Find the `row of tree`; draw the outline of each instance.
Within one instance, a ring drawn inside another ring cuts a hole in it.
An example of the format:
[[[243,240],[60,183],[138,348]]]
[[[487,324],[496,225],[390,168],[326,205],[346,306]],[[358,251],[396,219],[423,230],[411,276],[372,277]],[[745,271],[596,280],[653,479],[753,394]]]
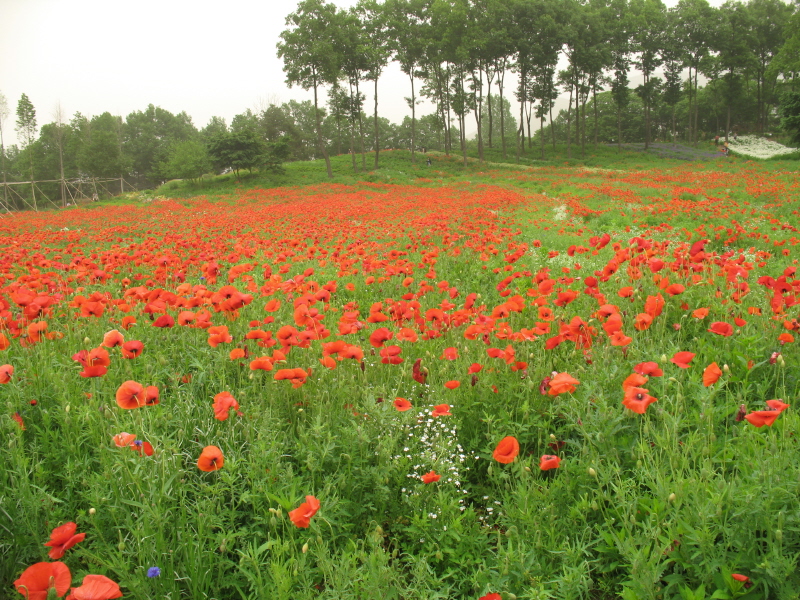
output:
[[[745,120],[760,134],[766,130],[782,84],[800,72],[800,11],[778,0],[729,1],[715,9],[705,0],[682,0],[670,10],[659,0],[384,0],[360,0],[356,6],[345,11],[323,0],[303,0],[288,18],[277,49],[289,83],[313,92],[317,147],[331,173],[324,136],[320,94],[327,88],[329,112],[345,122],[350,133],[350,150],[354,157],[358,139],[364,147],[364,86],[373,85],[374,147],[382,147],[378,122],[377,81],[391,60],[409,77],[412,149],[416,147],[416,109],[418,94],[433,102],[443,129],[446,151],[459,142],[466,163],[466,128],[469,115],[476,121],[478,155],[495,142],[492,103],[495,90],[502,104],[511,92],[520,106],[515,139],[517,153],[522,152],[526,123],[552,121],[555,101],[561,93],[568,94],[566,141],[569,156],[574,142],[584,146],[587,138],[587,107],[594,107],[597,124],[600,92],[609,89],[617,117],[617,141],[622,139],[623,117],[634,95],[641,100],[645,147],[653,137],[653,111],[659,101],[672,109],[671,139],[678,137],[677,107],[684,98],[689,106],[681,131],[685,140],[697,143],[701,130],[701,74],[725,105],[724,132],[731,131],[732,120]],[[735,114],[740,99],[753,85],[756,101],[751,115]],[[505,157],[508,142],[505,134],[504,111],[500,111],[499,139]],[[632,91],[629,76],[635,67],[644,81]]]

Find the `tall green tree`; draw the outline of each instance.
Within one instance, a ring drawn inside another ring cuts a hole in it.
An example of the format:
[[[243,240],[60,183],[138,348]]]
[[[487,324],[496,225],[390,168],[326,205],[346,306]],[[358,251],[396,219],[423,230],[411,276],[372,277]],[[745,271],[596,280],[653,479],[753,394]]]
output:
[[[644,82],[639,89],[644,104],[645,118],[645,150],[649,147],[651,139],[651,119],[652,105],[655,100],[657,86],[650,80],[655,69],[659,67],[663,61],[661,54],[664,44],[666,24],[666,9],[661,0],[631,0],[630,6],[632,17],[632,37],[635,54],[634,63],[643,75]]]
[[[366,79],[374,83],[374,107],[373,114],[375,143],[374,166],[376,170],[379,166],[379,154],[381,146],[378,112],[378,83],[380,76],[387,65],[391,56],[391,46],[387,40],[389,29],[389,13],[385,6],[376,0],[360,0],[355,9],[361,21],[364,33],[364,54],[366,66]]]
[[[688,68],[688,121],[689,141],[696,145],[698,141],[698,103],[697,99],[698,85],[698,76],[711,51],[711,45],[715,32],[716,15],[714,10],[706,0],[680,0],[673,10],[677,17],[677,21],[675,33],[683,50],[685,63]]]
[[[749,50],[752,44],[752,36],[751,17],[743,4],[730,0],[721,6],[718,12],[719,18],[719,28],[713,46],[717,53],[716,61],[722,76],[726,110],[725,140],[727,140],[731,127],[732,110],[737,97],[741,95],[745,72],[756,64],[755,58]]]
[[[749,15],[748,21],[751,29],[749,37],[751,51],[753,55],[753,69],[756,76],[758,110],[757,131],[762,134],[765,130],[767,117],[770,109],[776,100],[775,93],[775,87],[778,73],[768,68],[784,44],[786,39],[785,35],[786,27],[792,14],[792,7],[779,0],[750,0],[744,9]]]
[[[18,103],[16,113],[17,117],[16,124],[16,129],[22,149],[27,151],[29,158],[31,190],[31,194],[34,210],[37,210],[37,204],[35,192],[34,177],[34,158],[32,145],[36,141],[37,129],[36,111],[32,103],[26,94],[23,93]]]
[[[318,150],[324,158],[329,178],[333,176],[330,159],[322,137],[322,117],[319,107],[319,93],[323,85],[334,83],[338,78],[341,64],[340,45],[337,37],[340,31],[336,5],[318,0],[302,0],[295,11],[286,18],[286,25],[290,28],[283,31],[280,35],[282,41],[277,44],[278,56],[284,60],[284,70],[287,84],[291,87],[297,85],[306,90],[313,89],[315,118]]]
[[[411,89],[411,96],[404,98],[412,111],[410,126],[410,143],[412,163],[416,162],[415,152],[417,144],[416,133],[416,107],[418,103],[415,88],[415,80],[419,66],[422,62],[425,50],[424,39],[421,33],[423,17],[423,11],[425,0],[387,0],[385,4],[388,19],[387,23],[388,29],[387,38],[395,59],[399,64],[401,71],[409,77]]]
[[[159,179],[158,166],[167,159],[170,147],[175,143],[195,138],[199,133],[194,125],[190,116],[185,112],[174,114],[167,110],[150,104],[144,111],[135,111],[127,115],[122,131],[123,150],[126,162],[137,176],[146,178],[153,182]]]
[[[111,115],[108,111],[84,123],[81,132],[82,144],[78,159],[80,169],[84,174],[97,178],[117,178],[126,168],[126,162],[121,150],[122,142],[120,134],[121,117]]]

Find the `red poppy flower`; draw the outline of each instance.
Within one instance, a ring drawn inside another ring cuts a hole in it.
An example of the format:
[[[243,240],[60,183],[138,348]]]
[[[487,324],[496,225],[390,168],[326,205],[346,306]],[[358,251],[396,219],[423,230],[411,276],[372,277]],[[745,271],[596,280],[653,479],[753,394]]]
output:
[[[445,387],[452,390],[458,388],[460,385],[460,381],[456,380],[449,380],[451,381],[447,381],[444,385]]]
[[[567,373],[559,373],[550,380],[548,394],[551,396],[556,396],[565,393],[571,393],[575,391],[576,387],[580,382]]]
[[[108,332],[104,335],[103,341],[101,345],[106,347],[111,348],[122,345],[124,342],[124,336],[119,331],[115,329]]]
[[[641,387],[647,383],[648,380],[649,379],[637,373],[634,373],[630,375],[623,381],[622,386],[623,390],[633,387]]]
[[[634,368],[635,372],[645,376],[652,377],[657,377],[663,375],[663,371],[659,368],[658,363],[650,361],[652,362],[644,362],[637,364]]]
[[[676,353],[670,361],[671,362],[680,368],[685,369],[689,368],[689,364],[696,354],[686,351],[681,351]]]
[[[709,387],[718,381],[718,380],[722,375],[722,371],[719,367],[716,362],[712,362],[703,372],[703,383],[705,387]]]
[[[298,388],[304,384],[308,376],[312,375],[310,368],[307,373],[303,368],[293,368],[291,369],[282,369],[277,371],[274,376],[274,380],[289,380],[292,384],[293,388]]]
[[[145,405],[150,406],[154,405],[159,404],[159,389],[155,386],[150,385],[145,390]]]
[[[790,406],[790,405],[783,402],[779,399],[767,400],[766,404],[771,408],[780,412],[781,412]]]
[[[646,313],[640,313],[636,315],[634,326],[638,331],[644,331],[648,329],[651,325],[653,321],[653,317]]]
[[[152,324],[153,327],[164,328],[169,328],[173,327],[175,323],[174,319],[171,315],[165,314],[161,314]]]
[[[24,431],[26,429],[23,418],[22,417],[19,412],[15,412],[12,416],[12,418],[18,425],[20,429]],[[36,402],[35,400],[31,402]]]
[[[552,455],[543,455],[540,460],[540,470],[544,471],[552,469],[559,468],[561,460],[559,457]]]
[[[692,314],[693,317],[699,320],[701,320],[706,317],[709,313],[709,309],[702,307],[704,308],[699,308],[693,311]]]
[[[136,358],[142,354],[144,348],[144,344],[140,341],[136,340],[133,340],[128,342],[124,342],[121,347],[121,353],[124,359],[132,359]]]
[[[144,386],[134,381],[129,380],[124,382],[118,389],[116,393],[116,401],[119,406],[124,409],[134,409],[145,405],[146,401],[146,396]]]
[[[483,369],[483,365],[479,363],[472,363],[468,369],[468,374],[474,374],[479,372]]]
[[[386,346],[380,349],[381,360],[382,364],[390,364],[395,365],[400,364],[405,361],[400,356],[402,349],[398,346],[393,345],[389,346]]]
[[[625,395],[622,404],[634,412],[640,414],[644,414],[648,406],[658,400],[650,395],[647,389],[636,387],[630,387],[625,390]]]
[[[515,437],[511,436],[506,436],[497,445],[493,453],[493,458],[497,461],[503,464],[508,464],[514,461],[518,454],[520,449],[519,443]]]
[[[85,576],[81,586],[73,588],[66,600],[111,600],[122,597],[122,593],[118,584],[105,576],[89,574]]]
[[[214,396],[213,408],[216,420],[225,421],[229,416],[229,411],[232,409],[239,411],[239,404],[233,396],[228,392],[222,392]]]
[[[450,408],[448,404],[440,404],[433,407],[432,416],[435,417],[451,415],[449,410]]]
[[[478,600],[502,600],[501,594],[497,593],[490,593],[483,596]]]
[[[456,360],[458,357],[458,352],[457,348],[453,347],[449,347],[444,350],[442,355],[439,359],[450,360]]]
[[[310,520],[320,508],[320,501],[311,495],[307,495],[306,500],[297,508],[289,512],[289,517],[295,526],[302,528],[308,528],[310,524]]]
[[[84,540],[86,533],[76,534],[77,526],[75,522],[69,522],[52,530],[49,542],[43,544],[51,549],[47,556],[54,560],[63,557],[66,551],[78,543]]]
[[[421,367],[421,359],[417,359],[414,364],[412,368],[412,378],[419,383],[425,385],[428,373],[426,368]]]
[[[407,399],[398,397],[393,403],[395,407],[398,411],[402,412],[412,409],[412,404]]]
[[[442,477],[432,470],[431,471],[421,476],[421,479],[424,484],[428,484],[438,482]]]
[[[136,438],[135,434],[131,434],[126,432],[121,433],[117,434],[112,438],[115,443],[116,447],[125,447],[129,446],[133,443]]]
[[[200,454],[197,465],[200,470],[206,472],[211,472],[222,468],[224,464],[224,457],[222,451],[216,446],[211,445],[205,447]]]
[[[370,336],[369,341],[372,346],[378,348],[382,347],[385,342],[393,338],[393,334],[388,328],[382,327],[375,330]]]
[[[708,330],[708,331],[719,335],[727,337],[733,335],[734,329],[732,325],[726,322],[713,322]]]
[[[758,428],[765,426],[771,426],[780,414],[780,411],[766,410],[768,411],[755,411],[745,415],[745,419],[753,425]]]
[[[750,577],[741,574],[735,573],[733,573],[732,576],[733,579],[740,582],[746,583],[750,581]]]
[[[62,598],[71,585],[71,574],[69,568],[62,562],[39,562],[27,568],[14,583],[15,589],[28,600],[46,600],[50,588],[55,588],[56,596]]]
[[[250,362],[250,370],[259,370],[272,371],[274,367],[272,360],[268,356],[264,356],[255,359]]]

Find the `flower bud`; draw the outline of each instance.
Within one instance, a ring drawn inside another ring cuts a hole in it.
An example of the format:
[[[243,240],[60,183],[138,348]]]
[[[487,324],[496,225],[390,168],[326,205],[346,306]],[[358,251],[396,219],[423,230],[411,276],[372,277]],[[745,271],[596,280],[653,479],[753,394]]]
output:
[[[96,509],[93,507],[91,507],[88,512],[90,516],[91,515],[94,515],[96,513]]]
[[[728,374],[730,371],[730,369],[728,365],[724,363],[722,369],[724,373]]]
[[[588,473],[591,477],[595,478],[597,477],[597,473],[595,469],[589,466]]]
[[[301,550],[304,555],[308,550],[309,548],[309,545],[306,541],[302,547]]]
[[[70,412],[70,405],[67,405],[65,408],[65,412],[68,413]]]
[[[662,354],[660,358],[661,362],[667,362],[667,356],[664,354]]]
[[[675,502],[676,498],[676,494],[674,492],[669,495],[668,500],[671,503]]]
[[[91,341],[89,337],[85,337],[83,341],[85,342],[83,343],[87,345],[91,344]]]

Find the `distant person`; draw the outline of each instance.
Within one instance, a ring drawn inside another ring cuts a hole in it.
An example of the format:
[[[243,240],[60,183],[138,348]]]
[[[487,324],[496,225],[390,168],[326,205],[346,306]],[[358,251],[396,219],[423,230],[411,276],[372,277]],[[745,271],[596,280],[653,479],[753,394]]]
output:
[[[718,148],[719,144],[720,136],[718,135],[716,135],[715,138],[715,146],[717,146]]]
[[[431,166],[432,164],[431,159],[428,157],[426,162],[427,166]]]

